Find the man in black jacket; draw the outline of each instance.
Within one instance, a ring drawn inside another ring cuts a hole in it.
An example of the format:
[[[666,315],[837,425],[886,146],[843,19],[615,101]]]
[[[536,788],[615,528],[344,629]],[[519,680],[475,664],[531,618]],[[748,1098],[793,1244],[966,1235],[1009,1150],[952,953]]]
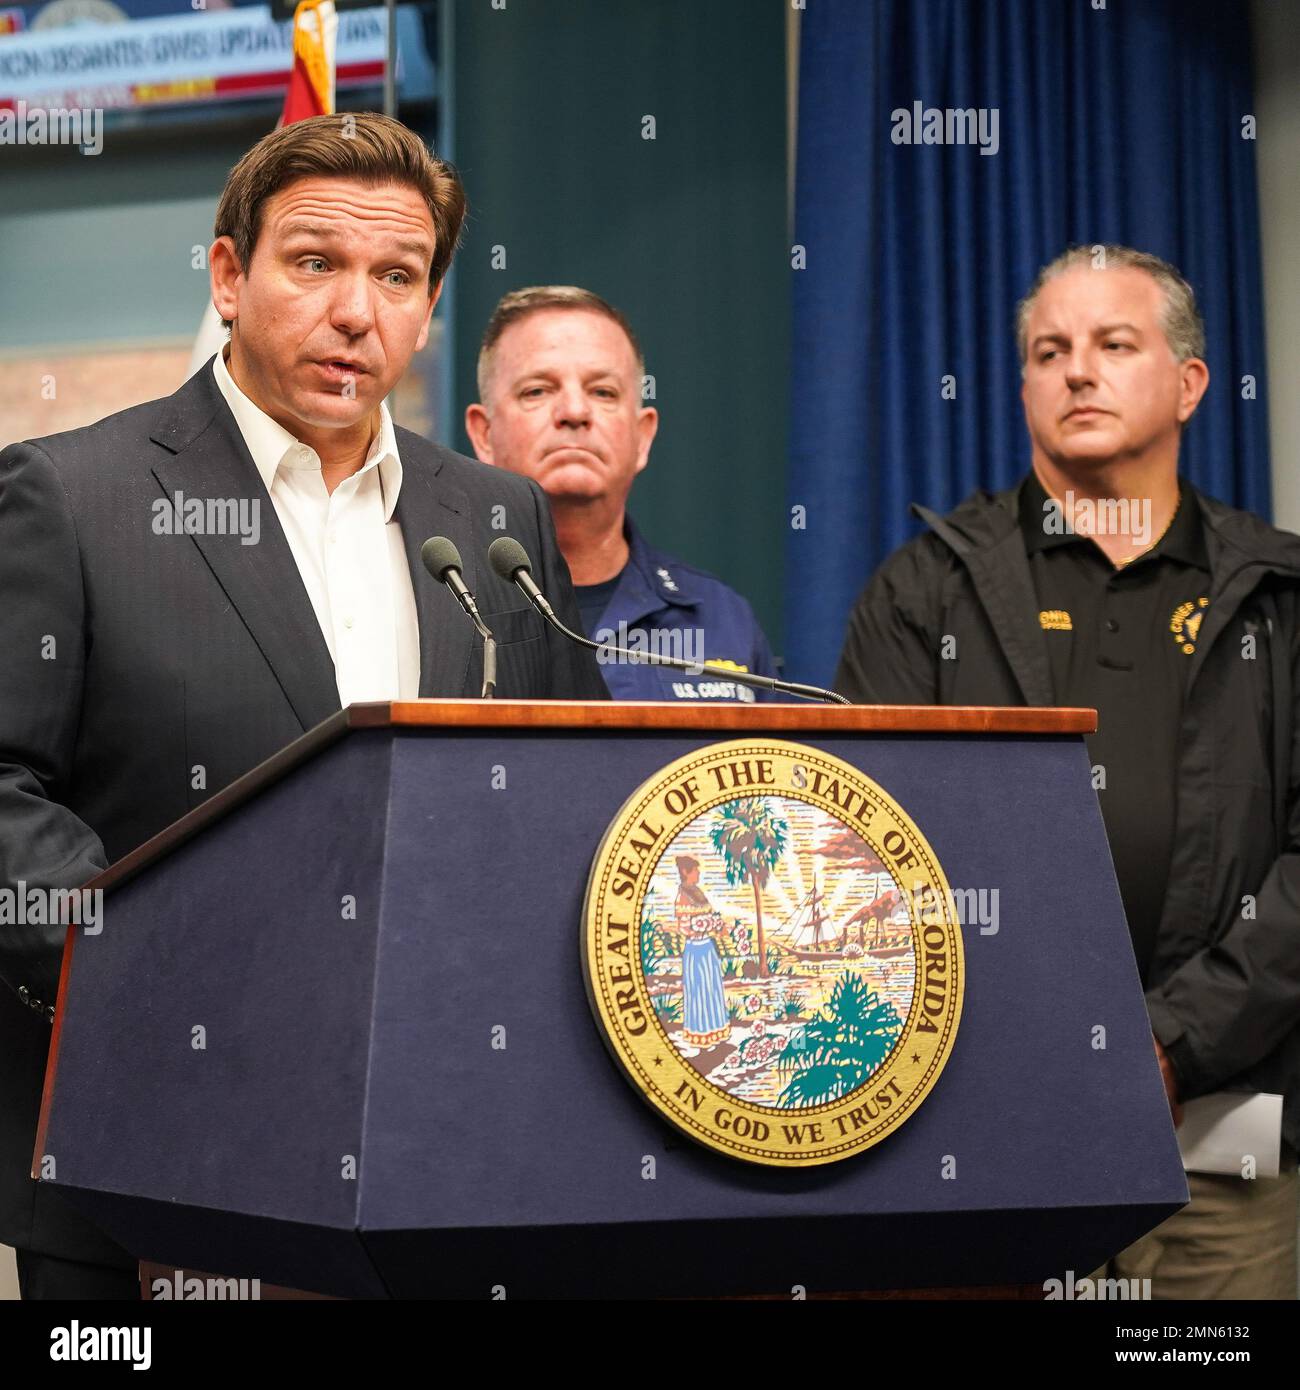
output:
[[[1280,1177],[1253,1179],[1247,1155],[1241,1177],[1190,1172],[1191,1204],[1112,1262],[1114,1275],[1152,1279],[1156,1297],[1296,1297],[1297,1150],[1300,1146],[1300,555],[1300,539],[1198,493],[1176,473],[1180,438],[1208,383],[1201,320],[1190,288],[1173,267],[1153,256],[1114,246],[1073,249],[1045,268],[1019,308],[1018,331],[1033,472],[1006,494],[977,493],[944,519],[917,507],[930,530],[895,553],[872,579],[854,607],[835,688],[864,703],[1095,706],[1100,726],[1088,745],[1174,1121],[1185,1101],[1219,1091],[1280,1093],[1285,1097]]]
[[[8,901],[76,887],[339,709],[355,701],[480,694],[479,641],[453,597],[422,568],[421,543],[439,533],[457,544],[484,617],[499,639],[498,695],[546,698],[609,698],[593,656],[552,635],[512,586],[498,579],[482,557],[503,531],[520,539],[564,621],[577,627],[578,611],[543,494],[536,484],[455,454],[393,425],[384,401],[422,342],[459,234],[465,201],[457,177],[408,130],[383,116],[354,115],[305,119],[267,136],[233,170],[219,208],[210,262],[214,303],[231,327],[231,343],[174,394],[65,434],[14,445],[0,455],[0,888]],[[16,1246],[23,1297],[138,1297],[133,1259],[29,1176],[64,931],[35,923],[26,910],[0,917],[0,1045],[0,1240]]]

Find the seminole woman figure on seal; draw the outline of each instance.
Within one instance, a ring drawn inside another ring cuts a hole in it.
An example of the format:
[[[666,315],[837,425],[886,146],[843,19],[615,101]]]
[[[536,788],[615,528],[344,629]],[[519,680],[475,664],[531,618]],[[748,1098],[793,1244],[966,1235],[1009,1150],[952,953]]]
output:
[[[679,855],[676,860],[680,881],[675,901],[676,927],[682,938],[683,1039],[691,1045],[706,1047],[727,1039],[730,1031],[725,999],[720,956],[714,938],[723,927],[723,919],[714,910],[707,895],[699,886],[700,864],[693,856]]]

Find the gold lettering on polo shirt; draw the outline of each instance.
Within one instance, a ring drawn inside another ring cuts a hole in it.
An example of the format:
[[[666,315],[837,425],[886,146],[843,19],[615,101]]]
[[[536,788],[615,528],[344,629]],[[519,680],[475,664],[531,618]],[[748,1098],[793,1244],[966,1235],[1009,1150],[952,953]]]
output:
[[[1202,596],[1198,600],[1185,602],[1177,606],[1171,616],[1170,631],[1183,653],[1190,655],[1194,653],[1205,610],[1208,606],[1209,600],[1207,596]]]

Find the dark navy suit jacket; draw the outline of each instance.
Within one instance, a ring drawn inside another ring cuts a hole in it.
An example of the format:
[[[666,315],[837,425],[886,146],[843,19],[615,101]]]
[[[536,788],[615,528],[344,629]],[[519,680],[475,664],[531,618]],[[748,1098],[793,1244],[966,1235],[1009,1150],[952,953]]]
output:
[[[173,395],[114,415],[86,428],[11,446],[0,453],[0,885],[75,888],[339,709],[333,662],[272,504],[208,363]],[[595,657],[551,633],[514,587],[498,579],[484,558],[491,540],[508,533],[529,551],[537,581],[568,625],[579,626],[577,608],[544,495],[534,483],[459,455],[398,428],[403,479],[396,509],[415,590],[420,636],[420,696],[477,697],[482,682],[479,640],[451,595],[423,569],[419,550],[429,535],[447,535],[461,550],[465,577],[499,643],[497,694],[509,698],[608,698]],[[124,1253],[28,1177],[64,929],[0,924],[0,1045],[0,1241],[69,1258],[127,1263]],[[156,501],[183,497],[258,500],[261,539],[246,546],[238,534],[158,534]]]

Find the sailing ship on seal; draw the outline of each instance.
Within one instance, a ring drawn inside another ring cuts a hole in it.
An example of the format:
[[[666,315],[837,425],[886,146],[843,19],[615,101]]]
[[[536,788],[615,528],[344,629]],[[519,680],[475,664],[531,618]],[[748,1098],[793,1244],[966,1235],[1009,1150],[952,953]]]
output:
[[[868,957],[885,960],[906,955],[911,949],[911,926],[892,920],[899,904],[897,890],[890,888],[861,907],[837,926],[829,912],[818,875],[814,872],[812,885],[794,912],[787,917],[777,932],[791,943],[790,951],[798,960],[815,961]]]

